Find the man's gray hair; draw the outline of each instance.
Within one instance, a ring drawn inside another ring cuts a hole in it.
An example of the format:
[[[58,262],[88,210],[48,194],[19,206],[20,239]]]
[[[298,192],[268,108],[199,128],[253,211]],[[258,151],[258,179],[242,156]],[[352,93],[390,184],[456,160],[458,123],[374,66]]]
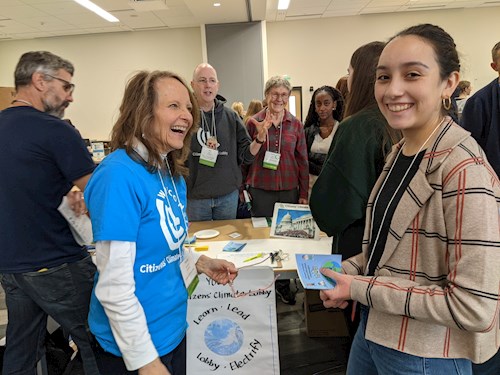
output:
[[[492,58],[493,62],[495,62],[497,57],[497,54],[500,50],[500,42],[496,43],[492,50]]]
[[[267,95],[270,90],[275,87],[279,87],[282,86],[286,88],[289,92],[290,93],[292,89],[292,87],[290,83],[285,77],[281,76],[274,76],[270,78],[269,78],[265,85],[265,88],[264,95]]]
[[[74,72],[74,67],[72,63],[58,56],[46,51],[32,51],[23,54],[20,59],[16,67],[14,75],[15,81],[15,88],[28,85],[31,83],[32,75],[36,72],[41,72],[45,74],[54,75],[56,74],[58,70],[62,69],[66,71],[72,76]]]

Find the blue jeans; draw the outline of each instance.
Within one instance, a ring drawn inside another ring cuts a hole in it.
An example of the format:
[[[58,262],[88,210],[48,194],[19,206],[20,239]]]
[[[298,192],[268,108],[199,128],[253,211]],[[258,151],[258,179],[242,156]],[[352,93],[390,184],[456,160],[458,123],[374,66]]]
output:
[[[19,274],[1,274],[0,279],[5,292],[6,303],[8,312],[8,321],[6,333],[6,347],[3,366],[3,374],[30,375],[36,375],[36,364],[45,352],[44,342],[47,326],[47,316],[49,315],[62,327],[65,332],[69,333],[80,351],[86,375],[98,375],[99,373],[92,349],[92,339],[87,323],[90,299],[96,269],[89,256],[81,260],[70,264],[66,263],[42,272],[30,272]]]
[[[239,200],[239,195],[238,190],[234,190],[234,191],[226,195],[214,198],[202,199],[188,199],[187,208],[188,221],[199,221],[222,220],[231,220],[236,218],[237,209]]]
[[[472,375],[472,370],[471,361],[467,359],[427,358],[415,356],[382,346],[365,339],[366,324],[369,311],[366,307],[362,307],[361,314],[360,324],[351,347],[347,371],[347,375],[415,375]]]

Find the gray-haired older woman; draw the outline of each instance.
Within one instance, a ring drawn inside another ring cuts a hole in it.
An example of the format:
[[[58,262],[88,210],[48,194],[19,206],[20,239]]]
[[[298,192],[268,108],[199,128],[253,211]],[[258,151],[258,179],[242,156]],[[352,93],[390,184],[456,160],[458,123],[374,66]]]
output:
[[[291,90],[290,81],[280,76],[274,76],[267,81],[265,87],[265,98],[269,106],[248,120],[247,126],[250,136],[258,142],[257,135],[257,126],[264,126],[267,130],[267,136],[254,161],[249,167],[245,182],[252,199],[252,216],[272,217],[275,202],[308,204],[308,185],[309,181],[307,147],[302,123],[286,109]],[[290,292],[289,288],[281,293],[277,284],[277,291],[284,303],[295,304],[295,297]]]

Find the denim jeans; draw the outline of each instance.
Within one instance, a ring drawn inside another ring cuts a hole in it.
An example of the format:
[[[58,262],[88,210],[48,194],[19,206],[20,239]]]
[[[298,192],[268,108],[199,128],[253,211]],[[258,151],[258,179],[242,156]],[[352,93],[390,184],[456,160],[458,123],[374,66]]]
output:
[[[234,191],[226,195],[214,198],[202,199],[188,199],[187,208],[188,221],[199,221],[222,220],[231,220],[236,218],[237,209],[239,200],[239,195],[238,190],[234,190]]]
[[[89,256],[81,260],[70,264],[64,264],[47,270],[43,272],[30,272],[19,274],[1,274],[0,279],[5,292],[6,303],[8,312],[8,321],[6,333],[6,347],[3,366],[3,374],[30,375],[36,375],[36,364],[45,352],[44,342],[47,326],[47,316],[49,315],[62,327],[65,332],[69,333],[80,351],[86,375],[99,375],[93,352],[91,335],[87,323],[90,299],[96,269]]]
[[[108,352],[104,351],[96,341],[95,354],[100,371],[102,375],[137,375],[139,371],[128,371],[122,358],[114,355]],[[184,338],[178,346],[171,352],[160,357],[160,359],[167,368],[171,375],[186,375],[186,338]]]
[[[427,358],[415,356],[382,346],[365,339],[366,324],[369,311],[367,307],[362,307],[361,314],[360,324],[351,347],[347,371],[347,375],[356,375],[360,374],[367,375],[472,375],[472,370],[471,361],[467,359]]]

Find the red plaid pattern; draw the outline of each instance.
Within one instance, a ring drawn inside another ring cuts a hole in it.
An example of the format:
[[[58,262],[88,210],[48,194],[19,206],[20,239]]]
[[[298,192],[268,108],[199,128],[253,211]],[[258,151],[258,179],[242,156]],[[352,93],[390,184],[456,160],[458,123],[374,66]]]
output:
[[[280,150],[281,155],[279,165],[277,170],[272,170],[263,168],[263,164],[264,156],[269,146],[269,151],[274,152],[278,152],[278,147],[280,136],[280,129],[272,125],[268,132],[268,139],[262,146],[254,161],[249,167],[245,183],[255,188],[272,191],[289,190],[299,187],[299,198],[308,199],[308,187],[309,181],[307,147],[302,123],[285,109],[282,125],[281,145]],[[252,121],[247,122],[248,131],[252,140],[256,137],[257,131],[256,127]],[[260,122],[265,118],[266,109],[256,114],[253,118]]]

